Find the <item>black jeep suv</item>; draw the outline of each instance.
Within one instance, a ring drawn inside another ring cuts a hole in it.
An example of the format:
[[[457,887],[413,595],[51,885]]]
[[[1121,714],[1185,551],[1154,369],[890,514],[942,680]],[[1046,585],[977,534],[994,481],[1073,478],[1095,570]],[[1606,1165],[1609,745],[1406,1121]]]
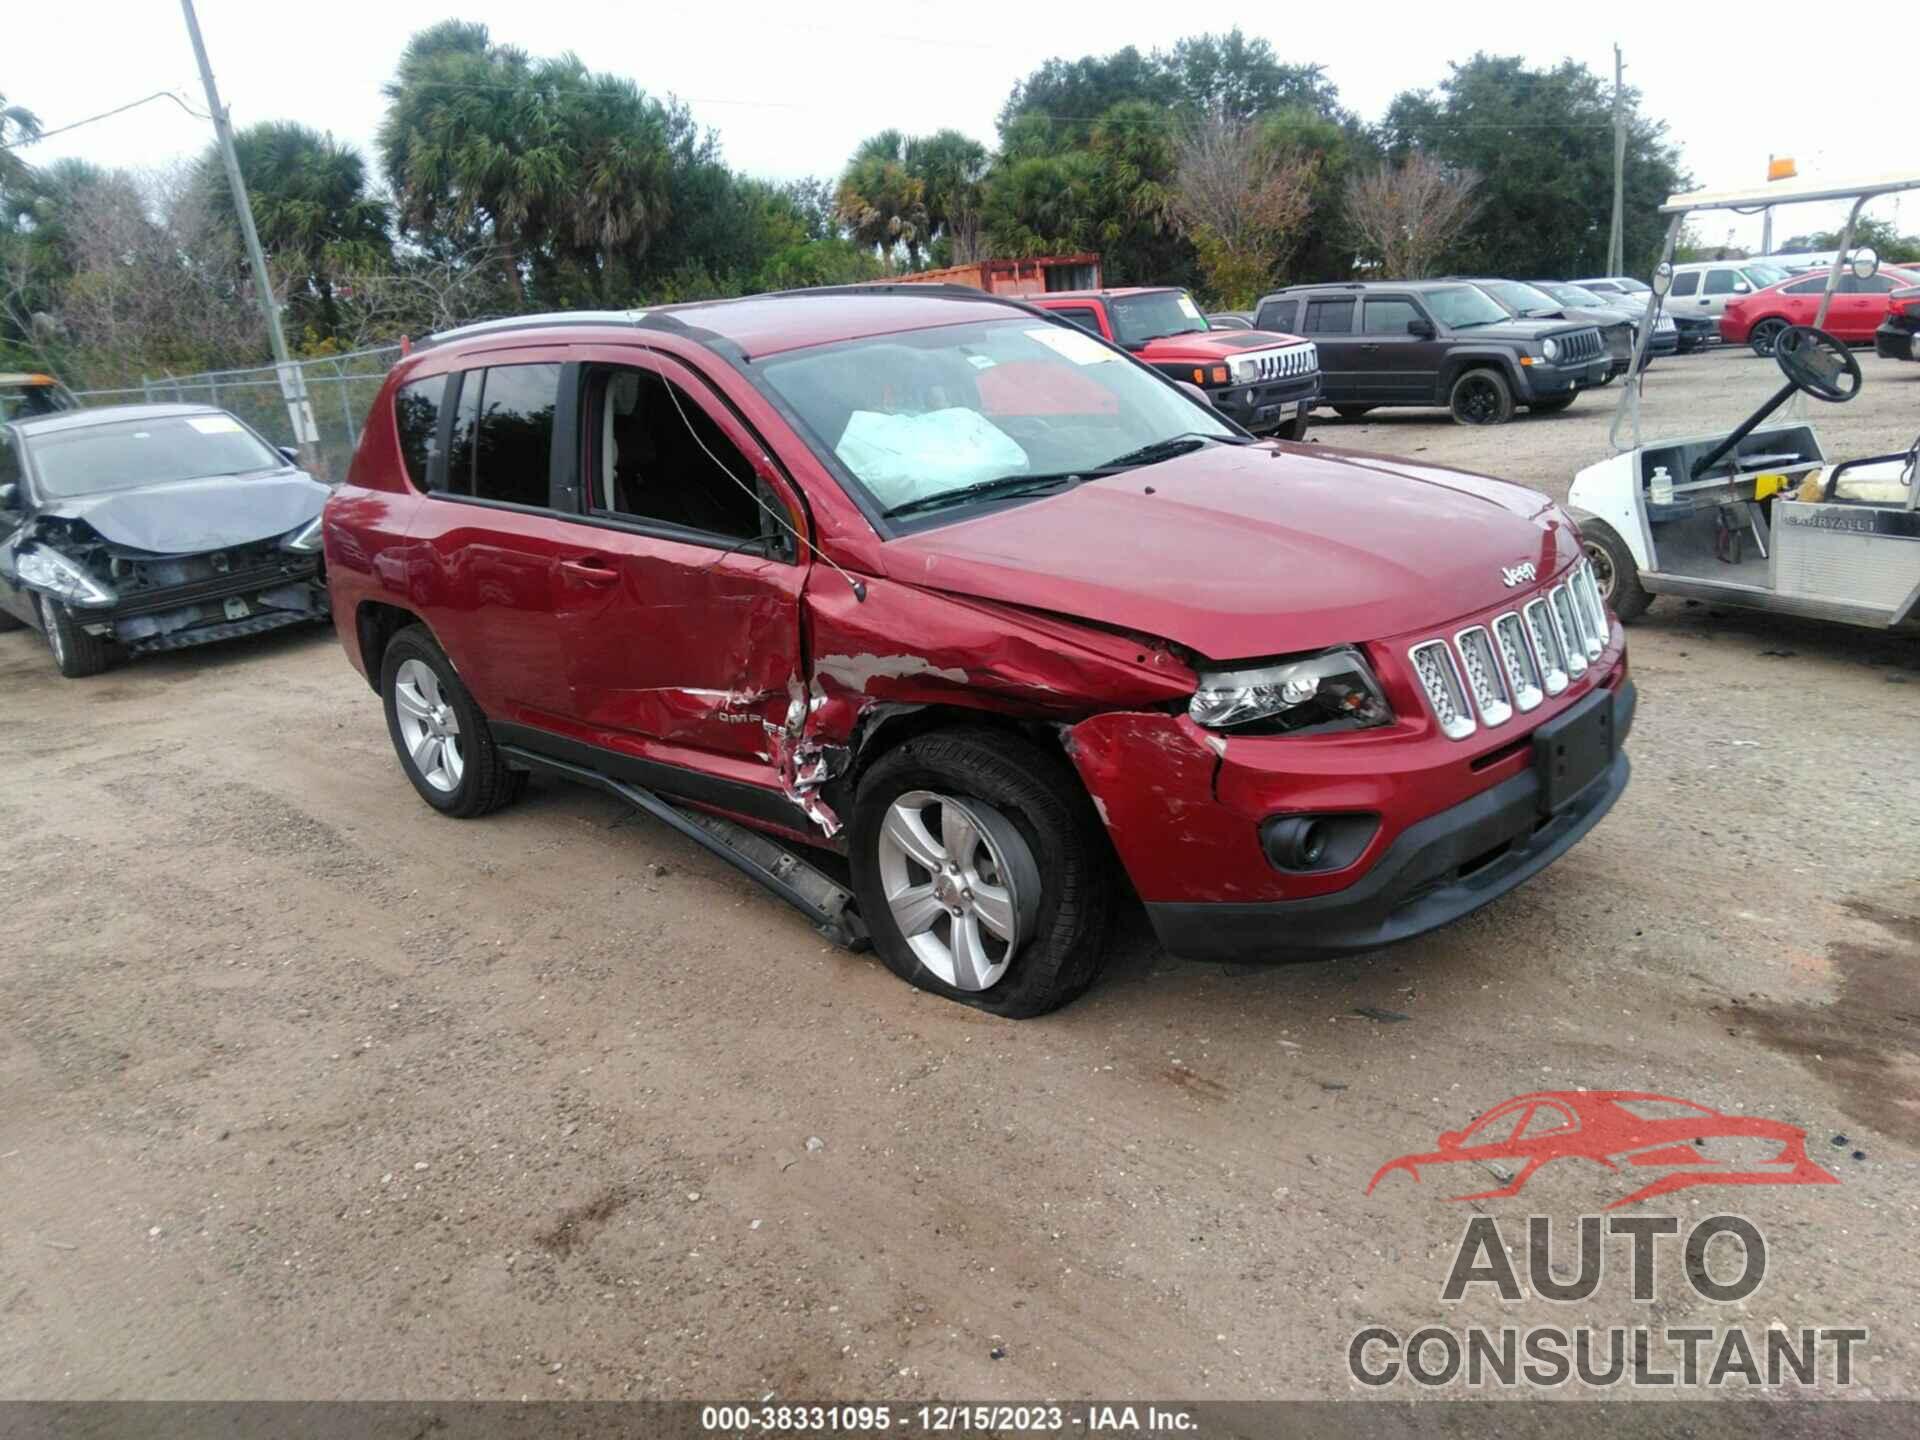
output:
[[[1262,297],[1257,310],[1256,328],[1303,335],[1319,347],[1323,402],[1348,419],[1380,406],[1446,407],[1460,424],[1500,424],[1511,418],[1516,405],[1544,412],[1566,408],[1582,388],[1604,384],[1611,362],[1597,327],[1564,321],[1517,319],[1475,286],[1458,281],[1344,282],[1291,287]]]

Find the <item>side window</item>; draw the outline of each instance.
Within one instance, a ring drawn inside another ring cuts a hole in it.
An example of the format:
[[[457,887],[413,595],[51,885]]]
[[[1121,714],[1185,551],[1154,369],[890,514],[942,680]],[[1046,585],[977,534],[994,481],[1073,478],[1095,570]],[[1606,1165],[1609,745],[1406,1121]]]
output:
[[[756,540],[774,527],[762,504],[781,509],[752,466],[699,401],[655,371],[603,367],[589,372],[587,390],[587,448],[583,473],[592,479],[589,507],[594,515],[659,523],[732,540]]]
[[[1714,269],[1707,272],[1703,293],[1707,295],[1721,295],[1734,293],[1734,287],[1739,278],[1736,271],[1729,269]]]
[[[1685,271],[1674,274],[1670,294],[1675,297],[1687,297],[1695,295],[1698,291],[1701,277],[1698,271]]]
[[[1097,314],[1093,309],[1085,307],[1051,307],[1054,313],[1076,325],[1096,335],[1102,334]]]
[[[1343,299],[1309,300],[1306,307],[1304,334],[1346,334],[1351,332],[1355,301],[1349,298]]]
[[[458,376],[459,390],[449,443],[446,483],[448,493],[469,495],[473,493],[473,461],[478,417],[485,377],[485,370],[474,369]]]
[[[1846,277],[1854,282],[1851,293],[1886,294],[1899,287],[1898,282],[1885,274],[1877,274],[1864,280],[1850,275]]]
[[[556,363],[490,367],[485,371],[475,434],[472,493],[475,498],[539,507],[550,504],[551,451],[560,368]]]
[[[1827,276],[1822,274],[1792,283],[1786,287],[1783,293],[1796,296],[1807,295],[1816,295],[1823,292],[1827,282]]]
[[[1409,322],[1423,318],[1418,308],[1409,300],[1398,298],[1369,298],[1364,304],[1363,319],[1364,332],[1370,335],[1384,335],[1407,336]]]
[[[1296,318],[1300,304],[1295,298],[1268,302],[1259,308],[1254,328],[1285,333],[1295,333]]]
[[[425,490],[428,485],[429,463],[438,432],[439,420],[448,377],[441,375],[403,385],[395,395],[395,417],[401,453],[408,477],[417,489]]]

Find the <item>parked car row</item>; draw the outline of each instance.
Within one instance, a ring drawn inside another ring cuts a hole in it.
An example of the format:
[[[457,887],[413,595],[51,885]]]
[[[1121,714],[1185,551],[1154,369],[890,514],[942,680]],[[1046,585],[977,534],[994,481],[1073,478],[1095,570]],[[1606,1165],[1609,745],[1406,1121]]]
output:
[[[1718,321],[1721,338],[1729,344],[1748,344],[1757,355],[1770,355],[1779,336],[1789,327],[1813,324],[1829,285],[1829,271],[1813,271],[1784,277],[1756,290],[1744,292],[1723,306]],[[1866,278],[1845,270],[1840,273],[1821,328],[1846,344],[1877,344],[1878,331],[1891,316],[1893,295],[1920,284],[1920,270],[1885,265]]]

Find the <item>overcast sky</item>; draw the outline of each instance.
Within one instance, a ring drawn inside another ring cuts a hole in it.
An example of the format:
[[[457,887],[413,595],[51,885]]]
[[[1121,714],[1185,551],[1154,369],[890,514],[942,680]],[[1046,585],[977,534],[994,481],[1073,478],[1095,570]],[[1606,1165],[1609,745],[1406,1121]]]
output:
[[[1348,107],[1375,121],[1399,90],[1436,85],[1452,61],[1484,49],[1547,65],[1569,57],[1609,75],[1617,40],[1650,114],[1666,121],[1695,180],[1710,189],[1763,181],[1769,153],[1794,155],[1802,174],[1874,175],[1917,163],[1911,87],[1840,80],[1873,72],[1855,65],[1857,41],[1808,15],[1788,22],[1804,35],[1796,53],[1833,47],[1833,60],[1805,87],[1762,63],[1777,54],[1752,26],[1728,27],[1724,10],[1636,0],[1554,7],[1464,7],[1382,0],[1362,6],[1223,2],[1201,7],[1134,0],[1052,6],[991,0],[895,0],[861,9],[808,6],[829,19],[810,25],[794,3],[657,3],[653,0],[468,0],[456,9],[427,0],[199,0],[198,11],[223,97],[239,125],[275,118],[298,120],[368,150],[384,109],[381,91],[409,34],[450,14],[487,23],[495,39],[546,55],[573,49],[593,68],[627,74],[649,91],[678,94],[719,134],[731,165],[767,177],[834,176],[861,137],[889,124],[915,133],[953,126],[992,144],[995,116],[1012,83],[1047,58],[1169,45],[1183,34],[1232,27],[1269,38],[1284,61],[1322,63]],[[6,1],[0,92],[35,111],[49,130],[163,89],[204,108],[193,57],[176,0]],[[152,167],[195,153],[211,138],[209,125],[164,99],[26,148],[31,164],[74,154],[113,166]],[[1838,225],[1833,206],[1780,211],[1774,237]],[[1758,244],[1759,222],[1729,215],[1704,222],[1703,237]],[[1879,199],[1866,213],[1920,229],[1920,199]]]

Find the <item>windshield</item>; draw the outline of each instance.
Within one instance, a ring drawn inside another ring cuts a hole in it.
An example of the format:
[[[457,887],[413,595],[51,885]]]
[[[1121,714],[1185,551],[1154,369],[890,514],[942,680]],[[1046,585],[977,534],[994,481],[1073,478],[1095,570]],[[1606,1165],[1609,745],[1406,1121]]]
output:
[[[1154,292],[1138,295],[1118,297],[1109,301],[1109,312],[1117,341],[1124,346],[1137,346],[1153,339],[1176,334],[1205,331],[1210,327],[1197,306],[1184,290]]]
[[[25,382],[0,382],[0,422],[24,417],[57,413],[61,411],[76,408],[75,403],[60,386],[49,381],[29,381]]]
[[[1135,451],[1187,435],[1187,446],[1242,438],[1210,411],[1078,327],[1022,317],[892,334],[799,351],[769,359],[758,368],[769,386],[797,412],[818,449],[835,457],[880,509],[929,509],[928,501],[1009,477],[1069,476],[1109,464]]]
[[[1509,318],[1508,313],[1488,295],[1476,287],[1462,285],[1423,292],[1423,298],[1439,322],[1451,329],[1462,329],[1501,323]]]
[[[1564,283],[1548,283],[1539,287],[1563,304],[1605,309],[1617,303],[1621,297],[1616,295],[1610,299],[1579,285]]]
[[[66,498],[192,479],[284,469],[289,462],[235,419],[225,414],[193,414],[151,417],[36,435],[28,440],[38,490],[47,498]]]
[[[1785,268],[1771,264],[1750,263],[1742,268],[1756,289],[1765,288],[1788,278],[1789,273]]]
[[[1490,293],[1511,312],[1524,317],[1551,315],[1559,312],[1560,304],[1552,296],[1531,285],[1515,281],[1496,280],[1481,283],[1480,288]]]

